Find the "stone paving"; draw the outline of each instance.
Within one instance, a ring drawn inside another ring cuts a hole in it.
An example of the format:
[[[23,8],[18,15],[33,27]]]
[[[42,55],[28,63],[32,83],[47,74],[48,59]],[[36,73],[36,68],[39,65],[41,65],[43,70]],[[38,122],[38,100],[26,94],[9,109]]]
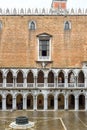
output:
[[[87,112],[83,111],[77,111],[79,112],[73,111],[26,111],[22,110],[24,111],[4,111],[6,112],[0,111],[0,130],[8,130],[9,127],[8,127],[11,122],[14,121],[17,116],[26,116],[30,119],[28,120],[35,122],[35,127],[31,130],[87,130]]]

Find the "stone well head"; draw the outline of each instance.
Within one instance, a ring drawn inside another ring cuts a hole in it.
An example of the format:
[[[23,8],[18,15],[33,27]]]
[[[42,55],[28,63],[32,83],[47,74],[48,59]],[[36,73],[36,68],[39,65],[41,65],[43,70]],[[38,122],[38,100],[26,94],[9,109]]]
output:
[[[25,125],[29,123],[28,118],[29,117],[24,116],[20,116],[16,118],[16,124],[21,125]]]

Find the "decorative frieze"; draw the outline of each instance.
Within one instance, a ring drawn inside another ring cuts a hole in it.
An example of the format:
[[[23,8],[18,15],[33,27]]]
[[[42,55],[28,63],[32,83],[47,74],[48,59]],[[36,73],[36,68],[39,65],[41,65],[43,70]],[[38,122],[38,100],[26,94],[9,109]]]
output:
[[[71,8],[73,9],[66,9],[64,10],[60,8],[56,9],[51,9],[53,8],[48,9],[42,8],[44,9],[39,9],[35,8],[37,9],[25,8],[26,9],[23,8],[19,9],[13,8],[15,9],[7,9],[9,8],[5,9],[0,8],[0,15],[87,15],[87,9],[80,9],[82,8],[76,9]]]

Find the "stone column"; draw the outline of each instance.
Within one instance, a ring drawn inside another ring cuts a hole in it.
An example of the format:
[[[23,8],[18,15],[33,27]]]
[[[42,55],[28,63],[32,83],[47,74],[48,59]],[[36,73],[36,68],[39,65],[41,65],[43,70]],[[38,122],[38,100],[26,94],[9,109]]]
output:
[[[24,87],[26,88],[27,86],[27,77],[24,77],[24,81],[23,86]]]
[[[37,110],[37,96],[35,94],[33,102],[33,109],[36,110]]]
[[[47,77],[44,77],[44,87],[48,87],[47,81]]]
[[[64,105],[65,110],[68,110],[68,97],[65,97],[65,107]]]
[[[2,110],[6,110],[6,98],[3,98],[2,101]]]
[[[68,87],[68,76],[65,76],[65,87]]]
[[[54,110],[58,110],[58,103],[57,96],[55,94],[54,101]]]
[[[79,104],[78,97],[75,97],[75,109],[77,112]]]
[[[85,84],[85,88],[87,88],[87,75],[85,78],[85,83],[84,81]]]
[[[57,79],[57,88],[58,86],[58,75],[56,81]]]
[[[77,76],[75,76],[75,87],[77,87]]]
[[[16,87],[17,87],[16,84],[16,77],[14,75],[13,80],[13,86]]]
[[[87,111],[87,94],[85,97],[85,111]]]
[[[27,104],[25,96],[23,99],[23,109],[26,110],[27,108]]]
[[[44,110],[47,110],[48,109],[47,100],[47,95],[45,95],[44,100]]]
[[[37,87],[37,76],[35,76],[34,79],[34,87]]]
[[[4,75],[3,80],[3,87],[6,87],[6,77]]]
[[[57,76],[54,76],[54,86],[56,89],[57,85]]]
[[[16,110],[16,98],[13,98],[13,102],[12,106],[13,110]]]

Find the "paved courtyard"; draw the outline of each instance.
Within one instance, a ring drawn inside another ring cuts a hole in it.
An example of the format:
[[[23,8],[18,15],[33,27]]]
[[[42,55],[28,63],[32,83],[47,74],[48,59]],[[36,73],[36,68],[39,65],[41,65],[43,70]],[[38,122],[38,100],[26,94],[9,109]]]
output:
[[[0,111],[0,130],[7,130],[8,127],[11,122],[14,121],[17,116],[25,116],[29,117],[30,122],[31,121],[34,121],[35,123],[35,128],[31,129],[34,130],[87,130],[87,112],[83,111],[77,111],[79,112],[73,111],[45,111],[47,112],[43,111],[8,111],[4,112]]]

